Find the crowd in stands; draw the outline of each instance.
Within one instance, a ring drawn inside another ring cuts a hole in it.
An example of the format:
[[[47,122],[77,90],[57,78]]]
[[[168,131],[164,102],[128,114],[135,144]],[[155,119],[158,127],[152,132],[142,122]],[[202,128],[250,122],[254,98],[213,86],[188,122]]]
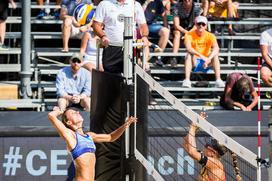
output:
[[[123,70],[123,34],[124,24],[120,19],[120,15],[133,15],[131,9],[135,9],[135,20],[138,26],[138,33],[148,53],[152,48],[163,53],[170,39],[173,34],[173,53],[178,53],[181,43],[185,46],[187,52],[184,63],[185,67],[185,76],[182,87],[192,87],[190,79],[191,72],[208,72],[212,67],[215,73],[215,87],[225,87],[224,95],[221,100],[221,105],[227,109],[233,109],[233,105],[239,107],[245,111],[251,111],[256,105],[256,93],[253,86],[252,81],[247,75],[239,74],[232,74],[226,79],[226,84],[222,81],[220,73],[219,48],[215,35],[207,30],[208,23],[208,19],[217,18],[238,18],[237,8],[239,4],[230,0],[204,0],[200,3],[196,3],[192,0],[148,0],[144,1],[114,0],[95,1],[96,11],[92,22],[83,26],[79,25],[73,16],[73,12],[78,3],[93,4],[94,2],[90,0],[55,0],[56,5],[60,5],[60,9],[56,8],[48,12],[42,8],[36,18],[39,19],[44,19],[49,13],[53,18],[62,20],[62,35],[63,47],[61,52],[69,52],[69,38],[74,37],[81,39],[80,55],[75,55],[69,59],[70,66],[59,71],[56,81],[57,93],[59,98],[58,103],[61,110],[65,110],[68,105],[72,103],[80,104],[86,110],[90,110],[90,104],[88,104],[91,92],[90,80],[89,72],[98,67],[102,71],[120,74]],[[260,40],[261,51],[263,59],[263,66],[261,70],[261,77],[265,84],[272,87],[272,28],[262,33]],[[5,0],[0,2],[0,50],[5,48],[4,44],[5,32],[5,21],[8,15],[7,9],[9,2],[14,10],[17,4],[12,0]],[[99,39],[104,47],[101,65],[96,66],[96,58],[97,48],[96,43]],[[249,103],[240,103],[248,92],[252,101]],[[177,57],[172,57],[170,61],[172,67],[175,68],[178,62]],[[165,66],[161,57],[157,57],[156,64],[160,66]],[[228,28],[229,35],[235,35],[231,23]],[[173,15],[173,23],[169,25],[168,15]],[[234,91],[239,92],[240,98],[232,96]],[[37,5],[44,5],[44,0],[37,0]]]

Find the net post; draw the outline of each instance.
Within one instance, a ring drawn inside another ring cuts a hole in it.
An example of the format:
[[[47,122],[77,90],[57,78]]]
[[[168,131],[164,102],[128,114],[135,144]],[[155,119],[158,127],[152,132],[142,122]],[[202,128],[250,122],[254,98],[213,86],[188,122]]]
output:
[[[272,107],[270,107],[269,114],[269,122],[268,126],[269,130],[269,162],[271,163],[272,161]],[[272,180],[272,167],[270,164],[270,167],[268,167],[268,180]]]
[[[128,99],[127,100],[127,117],[131,115],[134,115],[134,104],[133,97],[134,99],[133,90],[134,90],[133,85],[133,78],[132,80],[133,74],[132,75],[133,69],[133,64],[132,60],[133,56],[132,46],[133,42],[133,17],[124,17],[124,48],[123,63],[124,71],[123,69],[124,76],[126,80],[127,88],[126,87]],[[126,131],[125,136],[125,144],[126,160],[128,172],[128,178],[126,175],[126,180],[130,180],[131,181],[135,180],[135,175],[134,164],[136,159],[135,158],[135,147],[134,138],[135,136],[134,125],[131,125],[128,131]]]
[[[257,142],[258,146],[258,159],[259,161],[261,158],[261,113],[260,106],[261,108],[260,99],[260,58],[259,56],[257,61],[258,65],[258,69],[257,67],[258,71],[257,69],[258,75],[258,84],[257,82],[258,90],[258,115],[257,117],[258,121],[257,119],[258,125],[258,144]],[[258,161],[257,174],[257,181],[261,181],[261,163]]]

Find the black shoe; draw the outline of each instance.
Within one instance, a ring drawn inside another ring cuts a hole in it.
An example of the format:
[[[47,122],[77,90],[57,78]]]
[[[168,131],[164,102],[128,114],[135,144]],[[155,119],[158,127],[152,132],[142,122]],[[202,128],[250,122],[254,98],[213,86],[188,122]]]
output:
[[[59,18],[60,16],[60,15],[58,11],[54,11],[50,13],[50,14],[53,18],[57,20],[61,18]]]
[[[177,60],[174,56],[174,58],[170,59],[171,68],[177,68]]]
[[[46,15],[45,10],[40,10],[39,14],[36,16],[36,19],[43,19]]]
[[[156,60],[156,64],[161,67],[164,67],[164,63],[162,62],[161,58],[160,58]]]

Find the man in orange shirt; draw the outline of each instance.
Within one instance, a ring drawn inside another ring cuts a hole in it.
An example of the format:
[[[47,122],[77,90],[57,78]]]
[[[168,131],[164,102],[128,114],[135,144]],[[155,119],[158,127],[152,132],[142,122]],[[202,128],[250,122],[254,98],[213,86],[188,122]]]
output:
[[[219,47],[215,36],[211,33],[206,30],[208,21],[206,17],[202,16],[198,16],[195,20],[195,27],[189,32],[185,35],[185,39],[184,43],[187,50],[187,54],[185,58],[185,78],[182,86],[190,88],[191,85],[190,76],[192,68],[194,72],[202,71],[203,72],[207,72],[210,68],[212,66],[214,70],[216,79],[215,83],[216,87],[225,87],[224,83],[221,79],[220,74],[220,64],[218,55],[219,53]]]

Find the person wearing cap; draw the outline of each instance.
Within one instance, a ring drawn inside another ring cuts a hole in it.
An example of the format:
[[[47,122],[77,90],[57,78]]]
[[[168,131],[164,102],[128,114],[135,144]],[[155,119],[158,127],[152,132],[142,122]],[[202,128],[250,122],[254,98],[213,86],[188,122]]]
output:
[[[195,28],[194,28],[185,35],[185,39],[184,41],[187,52],[185,59],[185,78],[183,82],[182,86],[190,88],[191,86],[190,75],[193,68],[198,66],[197,62],[201,63],[202,62],[204,64],[202,65],[204,69],[208,69],[212,66],[214,70],[216,79],[215,84],[216,87],[225,87],[224,83],[221,79],[220,71],[219,52],[219,48],[215,35],[207,31],[206,30],[208,22],[207,18],[203,16],[199,16],[195,18]],[[201,60],[202,61],[197,61],[197,59]]]
[[[217,141],[213,139],[205,145],[204,150],[203,152],[199,152],[197,149],[196,145],[196,141],[195,137],[196,133],[199,128],[198,127],[194,122],[190,126],[189,131],[186,137],[184,138],[183,147],[190,157],[191,157],[199,163],[202,167],[200,174],[198,177],[198,180],[209,181],[226,181],[225,169],[222,163],[221,158],[227,151],[226,146],[225,148],[222,144],[221,146]],[[205,113],[201,111],[200,116],[202,116],[205,120],[207,116]]]
[[[134,20],[137,24],[141,34],[142,40],[145,46],[149,46],[148,35],[148,29],[145,18],[144,12],[139,2],[132,0],[105,0],[100,2],[96,9],[95,17],[94,20],[93,27],[95,34],[101,38],[102,45],[104,46],[102,58],[103,67],[104,71],[116,74],[121,74],[123,71],[123,44],[124,22],[124,17],[134,17]]]
[[[79,53],[75,53],[69,60],[70,66],[65,67],[58,71],[56,79],[56,84],[58,100],[58,106],[62,112],[63,111],[65,110],[67,106],[78,105],[79,105],[86,111],[90,111],[90,106],[91,84],[91,75],[89,71],[83,68],[82,67],[83,56]]]
[[[226,84],[223,95],[220,100],[220,105],[226,109],[231,110],[233,110],[235,106],[239,108],[244,111],[246,111],[257,110],[258,96],[257,92],[255,91],[253,83],[250,77],[247,75],[243,73],[237,72],[236,72],[229,74],[226,80]]]

